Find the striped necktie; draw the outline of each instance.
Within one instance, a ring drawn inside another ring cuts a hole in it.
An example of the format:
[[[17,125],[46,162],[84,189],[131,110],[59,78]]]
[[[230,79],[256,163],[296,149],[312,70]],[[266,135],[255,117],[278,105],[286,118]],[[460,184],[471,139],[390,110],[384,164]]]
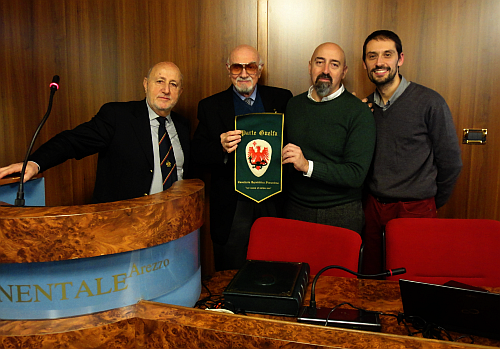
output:
[[[248,98],[250,97],[244,99],[244,101],[245,103],[251,106],[252,106],[253,101],[252,98]]]
[[[174,153],[170,140],[168,133],[166,131],[166,117],[158,117],[157,119],[160,124],[158,132],[159,147],[160,157],[160,165],[162,173],[163,186],[163,190],[168,189],[177,179],[177,171]]]

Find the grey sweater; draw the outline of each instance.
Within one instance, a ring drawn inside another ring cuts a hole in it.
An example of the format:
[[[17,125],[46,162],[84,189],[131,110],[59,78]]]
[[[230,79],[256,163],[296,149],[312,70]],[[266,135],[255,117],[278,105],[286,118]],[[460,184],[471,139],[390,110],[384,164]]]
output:
[[[418,200],[434,197],[438,208],[444,205],[449,198],[462,167],[461,154],[455,128],[450,111],[444,99],[437,92],[416,83],[411,83],[397,100],[385,111],[374,103],[374,116],[376,124],[377,139],[373,161],[367,180],[368,188],[372,195],[379,197],[398,199],[411,199]],[[369,96],[369,101],[373,101],[373,94]]]

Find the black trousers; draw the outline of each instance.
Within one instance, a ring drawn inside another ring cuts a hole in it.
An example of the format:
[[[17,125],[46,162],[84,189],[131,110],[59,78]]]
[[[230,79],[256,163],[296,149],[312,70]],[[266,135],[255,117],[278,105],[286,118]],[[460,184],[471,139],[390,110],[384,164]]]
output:
[[[213,244],[215,267],[217,271],[224,270],[240,269],[246,260],[247,251],[251,228],[256,219],[263,217],[278,217],[278,210],[276,201],[271,198],[260,203],[245,198],[237,202],[236,210],[227,243],[225,245]]]

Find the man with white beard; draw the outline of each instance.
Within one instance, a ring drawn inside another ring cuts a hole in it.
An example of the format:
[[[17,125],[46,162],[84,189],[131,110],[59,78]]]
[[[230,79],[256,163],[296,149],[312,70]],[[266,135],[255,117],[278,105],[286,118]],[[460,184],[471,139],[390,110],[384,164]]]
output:
[[[226,66],[232,85],[226,90],[201,100],[198,106],[198,117],[199,123],[192,142],[193,159],[198,166],[202,167],[211,174],[210,193],[210,231],[213,244],[216,270],[238,269],[245,263],[250,230],[253,223],[259,217],[280,215],[282,198],[280,193],[259,203],[253,201],[236,192],[234,188],[234,153],[241,139],[241,130],[235,130],[235,116],[254,113],[271,112],[284,113],[288,100],[293,96],[289,90],[257,84],[262,72],[264,63],[256,49],[247,45],[240,45],[230,53]]]

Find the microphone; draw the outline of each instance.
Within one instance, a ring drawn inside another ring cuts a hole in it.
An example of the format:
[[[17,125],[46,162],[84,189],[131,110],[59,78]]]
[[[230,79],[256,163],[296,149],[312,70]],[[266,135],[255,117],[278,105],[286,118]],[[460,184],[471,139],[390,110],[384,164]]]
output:
[[[49,86],[51,90],[51,92],[54,88],[56,92],[59,88],[59,83],[60,77],[57,75],[55,75],[52,80],[51,84]]]
[[[48,108],[46,113],[42,119],[39,125],[32,138],[32,140],[29,146],[24,159],[21,173],[20,178],[19,186],[16,199],[14,205],[17,206],[25,206],[24,193],[24,177],[29,155],[30,155],[32,149],[35,141],[39,133],[45,122],[50,114],[52,107],[53,97],[55,93],[59,88],[59,83],[60,77],[57,75],[55,75],[52,80],[51,84],[49,85],[50,89],[50,92]]]

